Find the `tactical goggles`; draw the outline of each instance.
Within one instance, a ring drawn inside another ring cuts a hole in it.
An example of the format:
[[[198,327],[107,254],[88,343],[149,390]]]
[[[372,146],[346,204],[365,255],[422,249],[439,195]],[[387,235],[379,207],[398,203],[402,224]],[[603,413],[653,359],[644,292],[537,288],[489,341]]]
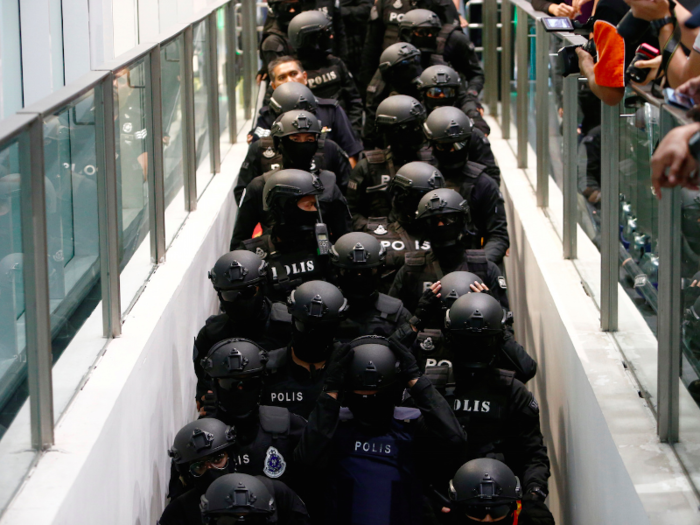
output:
[[[467,141],[458,141],[460,142],[448,143],[443,143],[437,142],[433,144],[436,150],[443,152],[458,151],[463,149],[467,145]]]
[[[416,36],[425,38],[432,37],[436,36],[436,28],[430,27],[419,27],[414,29],[413,30],[413,35]]]
[[[258,288],[257,286],[250,286],[237,290],[224,290],[220,291],[221,296],[224,301],[229,302],[234,302],[238,300],[248,300],[253,298],[257,294]]]
[[[511,504],[500,504],[502,505],[484,506],[479,506],[475,505],[462,507],[464,513],[467,517],[479,520],[484,520],[488,514],[493,520],[497,520],[505,518],[510,513],[514,510],[513,505]]]
[[[426,96],[429,98],[437,99],[452,98],[456,97],[456,89],[453,87],[431,87],[426,90]]]
[[[245,514],[241,513],[236,515],[230,515],[218,517],[215,521],[216,525],[229,525],[252,524],[260,524],[267,523],[267,516],[263,516],[256,514]]]
[[[450,213],[442,215],[429,217],[427,219],[429,226],[434,227],[440,227],[438,223],[442,223],[442,226],[447,226],[455,224],[460,220],[460,214],[454,213]]]
[[[223,470],[228,467],[229,458],[227,452],[222,452],[213,456],[197,462],[190,464],[189,469],[190,474],[195,477],[200,477],[204,475],[208,469],[212,468],[218,470]]]
[[[252,392],[260,389],[263,381],[257,377],[252,378],[218,378],[218,383],[220,387],[227,391],[236,390],[247,392]]]

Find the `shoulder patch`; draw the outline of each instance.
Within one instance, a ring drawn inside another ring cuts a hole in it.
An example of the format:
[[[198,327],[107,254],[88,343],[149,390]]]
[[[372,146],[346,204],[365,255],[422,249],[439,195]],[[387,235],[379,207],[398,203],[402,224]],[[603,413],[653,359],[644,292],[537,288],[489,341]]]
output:
[[[418,266],[423,267],[426,263],[426,257],[424,253],[420,252],[410,252],[405,255],[405,264],[408,266]]]
[[[498,280],[499,286],[503,289],[507,289],[507,285],[506,280],[504,276],[498,276]]]
[[[380,149],[373,149],[375,150],[365,151],[364,154],[367,159],[368,163],[373,164],[381,164],[386,162],[386,155],[384,150]]]
[[[534,412],[538,414],[539,412],[539,406],[533,394],[532,393],[532,397],[530,402],[528,405],[530,409]]]

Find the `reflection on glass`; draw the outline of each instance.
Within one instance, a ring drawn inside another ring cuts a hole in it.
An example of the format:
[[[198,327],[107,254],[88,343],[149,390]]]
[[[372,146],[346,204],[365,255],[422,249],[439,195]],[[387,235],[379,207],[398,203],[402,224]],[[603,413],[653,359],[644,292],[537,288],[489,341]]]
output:
[[[510,137],[508,141],[513,152],[517,154],[517,128],[518,124],[517,117],[517,85],[518,71],[516,65],[518,60],[517,56],[521,52],[515,44],[516,41],[518,8],[517,10],[513,5],[511,9],[512,10],[514,23],[512,27],[511,40],[512,44],[511,61],[510,68],[511,72],[510,97],[510,120],[511,124]]]
[[[0,483],[0,513],[5,508],[35,456],[35,452],[31,450],[29,429],[26,378],[26,358],[25,301],[23,281],[23,264],[20,203],[20,187],[22,179],[29,174],[20,173],[19,158],[20,150],[15,141],[0,145],[0,462],[3,466],[4,483]]]
[[[552,34],[550,40],[549,65],[549,87],[548,100],[549,104],[548,111],[548,129],[549,163],[550,175],[554,180],[559,188],[563,191],[563,182],[564,178],[563,167],[563,137],[562,133],[563,105],[563,78],[561,68],[556,55],[558,49],[564,45],[561,39],[556,34]]]
[[[165,206],[165,224],[166,244],[168,248],[188,215],[185,206],[184,184],[185,180],[184,172],[183,141],[182,89],[183,65],[181,58],[181,51],[183,47],[183,37],[179,37],[161,48],[161,71],[163,145]]]
[[[528,24],[528,34],[531,35],[529,39],[528,82],[528,114],[529,118],[528,125],[528,141],[533,151],[537,151],[536,146],[536,123],[538,114],[536,104],[536,35],[536,21],[528,16],[527,20]]]
[[[217,43],[218,92],[219,116],[220,146],[220,151],[222,162],[231,147],[229,124],[229,105],[227,88],[228,84],[227,67],[227,61],[230,59],[227,53],[226,38],[227,29],[226,25],[225,12],[226,8],[222,7],[217,12],[217,33],[216,37]]]
[[[238,28],[236,35],[236,45],[235,56],[231,58],[234,60],[234,74],[236,89],[236,98],[235,103],[237,133],[239,133],[245,128],[245,122],[244,73],[244,63],[243,54],[237,51],[243,49],[243,33],[241,29],[242,25],[242,19],[239,11],[237,16],[237,20],[236,24]],[[240,1],[235,2],[240,4]]]
[[[147,57],[115,73],[114,88],[115,110],[116,159],[118,194],[120,272],[121,270],[121,303],[123,312],[127,310],[150,274],[152,267],[149,242],[145,242],[149,236],[149,214],[150,198],[148,184],[149,170],[153,168],[149,162],[147,141],[151,139],[151,134],[146,125],[150,102],[146,88],[146,75],[149,69],[149,59]]]
[[[193,37],[193,56],[195,120],[196,172],[197,197],[201,196],[213,176],[211,170],[209,140],[208,113],[209,96],[208,91],[208,76],[207,29],[206,20],[199,22],[194,28]]]

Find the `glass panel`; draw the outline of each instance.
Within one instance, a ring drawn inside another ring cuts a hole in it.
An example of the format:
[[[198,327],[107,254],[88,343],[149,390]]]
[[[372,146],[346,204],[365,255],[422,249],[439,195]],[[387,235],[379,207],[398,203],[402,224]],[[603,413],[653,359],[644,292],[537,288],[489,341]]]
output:
[[[182,111],[183,95],[182,84],[184,65],[181,59],[181,53],[184,48],[184,37],[181,36],[161,48],[162,104],[163,150],[164,170],[165,212],[165,227],[166,243],[168,247],[184,222],[188,214],[185,207],[184,183],[185,185],[184,155],[183,116]]]
[[[147,115],[150,110],[150,98],[146,90],[150,59],[146,57],[115,73],[115,115],[116,159],[118,194],[120,273],[120,286],[122,313],[127,311],[147,280],[153,267],[150,250],[149,211],[151,197],[147,180],[152,164],[148,160],[148,150],[147,143],[152,133],[147,128]]]
[[[545,114],[548,120],[548,132],[549,176],[563,193],[564,170],[563,159],[564,147],[563,136],[563,83],[564,79],[557,56],[557,50],[565,45],[561,38],[555,33],[550,33],[548,76],[548,106]],[[550,189],[550,199],[548,215],[559,237],[563,238],[563,200],[559,199],[556,192]],[[549,187],[553,189],[554,185],[550,182]]]
[[[106,343],[102,336],[102,309],[97,307],[101,300],[97,190],[97,169],[94,90],[92,90],[60,111],[44,120],[44,153],[49,287],[54,369],[54,414],[57,419],[74,394],[82,378]],[[80,340],[74,340],[78,330],[82,330]],[[60,359],[65,353],[70,363]]]
[[[0,50],[2,50],[2,82],[0,82],[0,118],[6,118],[22,108],[22,79],[19,2],[18,0],[0,2]]]
[[[237,33],[234,69],[236,88],[236,105],[235,103],[237,133],[239,133],[244,129],[246,122],[245,116],[244,79],[244,61],[243,54],[238,51],[243,49],[242,20],[240,8],[236,17]]]
[[[510,120],[511,124],[510,135],[508,142],[515,155],[517,155],[517,127],[518,123],[517,118],[517,81],[518,73],[516,65],[517,63],[517,56],[520,51],[515,44],[517,31],[517,19],[519,10],[515,5],[511,5],[511,10],[513,14],[513,22],[511,38],[512,46],[511,56],[512,60],[510,66],[511,74],[510,97],[509,101],[510,105]]]
[[[528,65],[528,90],[527,92],[528,102],[527,106],[528,110],[528,144],[532,151],[528,156],[528,167],[525,172],[534,190],[537,186],[536,163],[536,123],[537,119],[536,96],[536,20],[528,16],[527,18],[529,41],[528,52],[529,52]]]
[[[208,110],[209,99],[208,90],[208,84],[209,78],[207,72],[208,65],[207,40],[207,29],[206,20],[199,22],[194,28],[193,37],[193,55],[195,122],[196,168],[196,175],[197,197],[201,196],[213,176],[211,169],[209,141]]]
[[[226,24],[225,12],[226,6],[217,10],[216,24],[217,28],[217,33],[216,37],[217,43],[218,92],[219,116],[220,146],[220,152],[222,162],[231,147],[231,142],[229,126],[229,104],[227,88],[228,84],[227,66],[227,62],[229,58],[227,51],[226,38],[227,29]]]
[[[23,265],[20,203],[20,187],[22,179],[30,174],[20,172],[20,147],[14,141],[0,145],[0,462],[3,466],[2,482],[0,482],[0,513],[4,509],[28,470],[36,454],[31,448],[31,439],[30,435],[26,360],[25,301],[23,281]]]

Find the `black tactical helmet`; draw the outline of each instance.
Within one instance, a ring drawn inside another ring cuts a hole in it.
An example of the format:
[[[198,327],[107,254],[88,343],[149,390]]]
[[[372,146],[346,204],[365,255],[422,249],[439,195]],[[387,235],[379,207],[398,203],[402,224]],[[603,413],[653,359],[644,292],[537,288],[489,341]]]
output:
[[[408,192],[423,195],[427,192],[435,189],[444,188],[446,184],[444,178],[437,168],[425,162],[419,161],[413,161],[403,165],[398,169],[394,177],[389,183],[388,190],[394,195],[404,192]]]
[[[333,265],[338,268],[358,269],[373,268],[384,265],[386,257],[386,249],[376,238],[369,234],[362,232],[352,232],[341,236],[333,246],[331,250],[331,260]]]
[[[427,192],[419,201],[415,214],[415,219],[420,224],[423,231],[423,235],[429,239],[433,249],[453,246],[463,239],[465,231],[471,228],[471,223],[469,209],[467,202],[460,194],[453,190],[445,188]]]
[[[324,281],[315,280],[304,283],[293,291],[288,298],[288,310],[294,320],[304,324],[318,324],[330,322],[335,323],[342,319],[348,308],[347,301],[339,289],[334,285]]]
[[[500,461],[489,458],[478,458],[465,463],[455,474],[449,485],[449,498],[455,505],[460,513],[478,520],[483,520],[488,514],[495,520],[502,519],[514,513],[517,508],[517,502],[523,497],[520,482],[509,467]],[[513,521],[502,521],[507,525]]]
[[[445,326],[449,332],[460,332],[475,335],[493,335],[500,334],[503,329],[503,310],[498,300],[485,293],[471,293],[459,297],[447,311],[445,317]]]
[[[471,120],[461,109],[454,107],[442,107],[436,109],[429,115],[424,124],[424,129],[426,136],[431,143],[445,143],[449,144],[453,143],[464,142],[468,143],[471,138],[472,132],[472,124]]]
[[[421,198],[416,211],[416,220],[422,220],[451,213],[468,214],[470,210],[465,199],[458,193],[451,189],[445,188],[441,188],[434,191],[429,191]]]
[[[236,434],[234,428],[214,418],[203,418],[187,424],[176,434],[173,445],[168,454],[176,465],[184,465],[224,450],[236,444]]]
[[[386,48],[380,56],[379,67],[380,71],[386,71],[406,61],[412,62],[420,60],[420,51],[412,45],[408,43],[396,43]]]
[[[288,27],[287,33],[292,46],[296,51],[300,50],[313,49],[321,51],[331,52],[332,21],[325,13],[315,10],[311,10],[300,13],[293,18]]]
[[[269,177],[264,186],[263,193],[263,210],[268,211],[275,209],[283,209],[286,200],[293,199],[296,201],[302,197],[310,195],[321,195],[325,189],[319,177],[306,171],[295,169],[286,169],[275,172]]]
[[[295,15],[303,10],[309,2],[304,0],[268,0],[268,8],[283,28],[292,20]],[[291,12],[291,8],[296,11]]]
[[[220,477],[213,482],[201,498],[200,509],[202,513],[202,524],[207,525],[216,525],[218,517],[225,516],[240,517],[240,523],[262,522],[253,518],[262,518],[271,517],[276,509],[275,499],[262,481],[256,477],[247,474],[233,473]]]
[[[252,341],[241,338],[231,338],[216,343],[209,351],[206,357],[201,360],[202,367],[208,376],[215,378],[230,378],[243,379],[261,376],[264,371],[268,356],[267,352],[261,347]]]
[[[423,124],[426,117],[426,113],[425,109],[419,101],[412,97],[407,95],[393,95],[383,100],[377,108],[376,115],[376,122],[377,126],[399,126],[416,122]]]
[[[390,348],[387,340],[379,336],[362,336],[352,341],[350,345],[354,353],[352,361],[349,368],[346,389],[350,391],[361,390],[361,391],[386,390],[396,385],[399,378],[400,366],[396,357]]]
[[[316,98],[308,87],[303,84],[296,82],[286,82],[275,89],[271,97],[269,104],[270,109],[277,115],[293,110],[301,110],[308,111],[315,114],[318,107]]]
[[[422,72],[420,79],[421,83],[419,89],[422,95],[424,104],[429,112],[438,107],[447,106],[454,106],[457,100],[458,91],[461,84],[459,75],[451,68],[445,65],[436,65],[429,67]]]
[[[414,9],[405,14],[399,24],[400,38],[403,42],[407,42],[413,45],[424,53],[435,53],[437,50],[437,37],[442,27],[442,23],[439,18],[434,12],[424,9]]]
[[[235,292],[245,288],[263,283],[267,276],[267,263],[254,253],[247,250],[236,250],[225,254],[218,259],[211,271],[207,272],[215,291],[222,293],[223,300],[235,300],[237,297],[226,297],[227,292]]]
[[[321,126],[317,117],[312,113],[302,110],[292,110],[284,113],[277,117],[272,126],[271,131],[271,136],[275,138],[280,138],[301,133],[313,133],[317,135],[321,134]]]
[[[472,293],[470,286],[475,282],[483,284],[482,279],[477,275],[473,273],[465,271],[456,271],[448,274],[440,279],[441,285],[441,299],[447,308],[451,308],[458,298],[467,294]]]

